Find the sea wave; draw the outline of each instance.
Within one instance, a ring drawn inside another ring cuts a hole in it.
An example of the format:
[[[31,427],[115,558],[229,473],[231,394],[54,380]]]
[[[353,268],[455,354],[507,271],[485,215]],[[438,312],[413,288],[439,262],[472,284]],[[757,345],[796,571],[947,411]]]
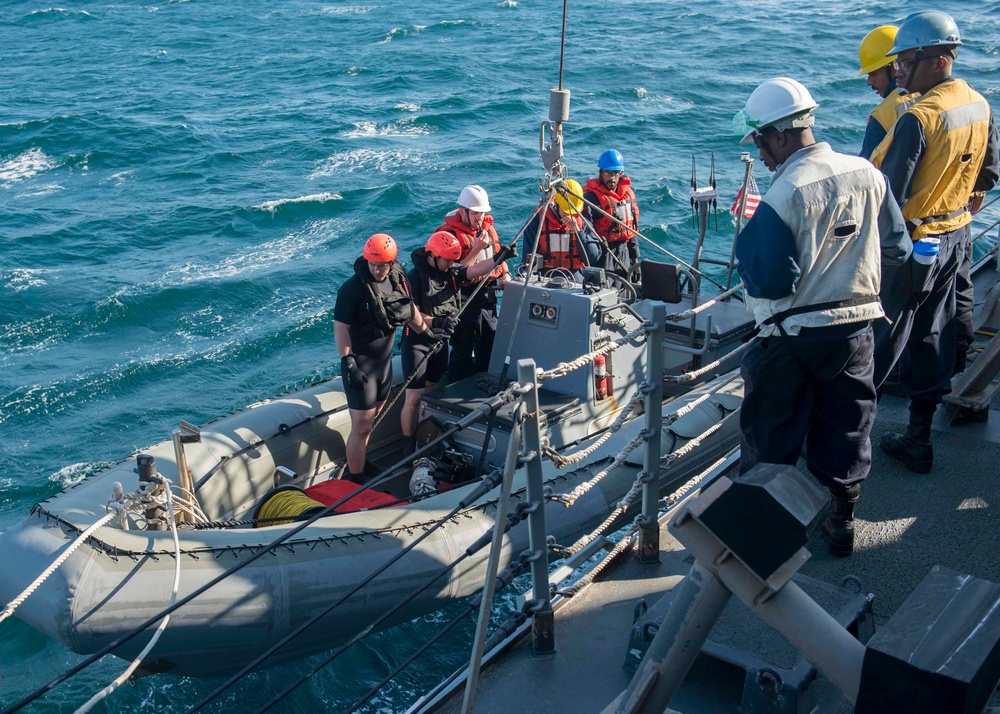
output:
[[[54,17],[72,19],[78,19],[91,18],[92,14],[84,10],[74,10],[56,7],[51,7],[42,9],[34,10],[24,16],[25,19],[32,18]]]
[[[0,186],[6,188],[13,184],[33,177],[58,166],[59,162],[55,159],[46,155],[41,149],[34,147],[18,155],[0,161]]]
[[[366,121],[354,122],[353,129],[345,131],[342,135],[349,138],[357,138],[403,136],[426,135],[430,133],[430,128],[424,125],[418,124],[419,117],[408,117],[386,123],[381,123],[373,121]]]
[[[342,195],[338,193],[322,192],[324,193],[313,194],[292,198],[285,198],[267,201],[253,206],[253,210],[266,211],[274,215],[282,207],[295,204],[304,204],[315,203],[320,204],[332,201],[338,201],[343,199]]]
[[[57,324],[54,315],[50,314],[37,319],[0,325],[0,347],[9,352],[17,352],[40,351],[53,344],[62,337],[57,333]]]
[[[377,8],[377,6],[334,6],[326,5],[319,8],[318,12],[322,14],[329,14],[333,15],[340,14],[366,14]]]
[[[247,249],[240,253],[228,256],[215,264],[190,262],[168,269],[162,277],[154,283],[154,287],[161,287],[231,278],[269,269],[292,260],[309,260],[316,248],[324,244],[336,230],[334,221],[324,221],[310,223],[304,229]]]
[[[69,488],[80,483],[88,477],[114,465],[114,462],[108,462],[101,461],[97,462],[81,462],[66,466],[49,475],[48,480],[49,482],[58,484],[63,489]]]
[[[12,270],[4,271],[0,271],[0,288],[16,292],[20,292],[35,287],[41,286],[46,284],[46,280],[43,276],[52,270],[42,269],[18,268]]]
[[[321,161],[315,170],[307,176],[310,180],[325,177],[344,172],[376,172],[386,174],[391,174],[404,167],[420,167],[425,168],[422,154],[409,150],[402,149],[380,150],[365,148],[339,152]]]

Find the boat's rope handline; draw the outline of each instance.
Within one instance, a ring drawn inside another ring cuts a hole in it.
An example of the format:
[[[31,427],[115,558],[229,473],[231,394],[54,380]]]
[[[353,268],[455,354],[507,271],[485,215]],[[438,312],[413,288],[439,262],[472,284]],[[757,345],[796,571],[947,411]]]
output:
[[[264,712],[290,693],[316,673],[341,655],[354,644],[362,639],[414,599],[437,582],[465,560],[489,544],[497,524],[494,524],[459,556],[441,570],[432,578],[414,590],[347,641],[341,645],[308,672],[289,685],[257,711]],[[242,675],[257,666],[281,646],[302,632],[316,620],[327,614],[356,591],[349,593],[315,617],[292,632],[230,679],[189,710],[186,714],[192,714],[241,679]],[[522,503],[509,514],[503,526],[504,533],[527,517],[527,505]],[[382,570],[392,564],[391,560]]]
[[[189,710],[189,714],[198,710],[214,699],[288,643],[346,601],[397,562],[427,538],[445,523],[498,485],[502,475],[500,469],[495,469],[446,516],[440,519],[432,526],[334,602],[317,613],[285,635]],[[399,605],[360,633],[334,654],[337,654],[365,634],[376,624],[403,605]],[[458,560],[441,571],[434,579],[423,586],[404,603],[445,575],[456,565]],[[481,538],[458,559],[464,559],[489,542]],[[522,513],[523,509],[515,509],[511,516]]]
[[[103,657],[131,640],[152,625],[252,563],[313,524],[318,520],[332,514],[336,508],[368,488],[391,478],[392,470],[408,462],[409,458],[396,464],[385,474],[367,486],[363,485],[332,503],[276,538],[272,542],[228,569],[172,605],[157,613],[127,633],[117,638],[28,695],[1,714],[13,714]],[[485,416],[483,405],[482,405],[446,430],[440,438],[444,438]],[[487,400],[495,400],[500,403],[523,390],[515,383],[507,390]],[[433,445],[429,444],[414,452],[414,456],[418,456]]]
[[[169,623],[170,615],[165,615],[148,643],[119,676],[104,688],[98,692],[82,706],[76,710],[75,714],[86,714],[95,704],[104,699],[129,679],[158,641]],[[169,526],[173,538],[175,553],[175,561],[174,574],[169,604],[172,605],[176,602],[180,584],[180,573],[181,567],[180,548],[173,505],[173,498],[169,480],[157,473],[157,479],[165,495],[165,504],[168,512]]]
[[[6,605],[0,615],[0,622],[10,616],[16,609],[21,604],[53,573],[97,530],[115,518],[117,514],[113,512],[109,512],[81,533],[67,549],[26,588]]]

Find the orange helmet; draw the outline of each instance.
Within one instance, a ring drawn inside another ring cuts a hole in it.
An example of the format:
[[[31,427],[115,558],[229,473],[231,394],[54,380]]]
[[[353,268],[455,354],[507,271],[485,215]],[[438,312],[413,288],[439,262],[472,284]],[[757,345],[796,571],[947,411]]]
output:
[[[376,263],[389,263],[395,260],[398,253],[398,249],[396,243],[392,237],[384,233],[376,233],[369,238],[364,247],[363,256],[366,260]]]
[[[438,258],[456,261],[461,258],[462,250],[461,245],[457,237],[451,233],[444,231],[437,231],[430,236],[425,246],[426,251]]]

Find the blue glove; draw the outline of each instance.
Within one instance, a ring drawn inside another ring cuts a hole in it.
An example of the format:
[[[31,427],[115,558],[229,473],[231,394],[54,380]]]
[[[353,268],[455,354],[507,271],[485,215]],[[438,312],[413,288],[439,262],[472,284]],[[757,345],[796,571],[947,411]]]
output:
[[[362,391],[365,385],[368,381],[368,377],[358,366],[353,355],[348,355],[341,358],[341,364],[342,376],[346,386],[355,391]]]

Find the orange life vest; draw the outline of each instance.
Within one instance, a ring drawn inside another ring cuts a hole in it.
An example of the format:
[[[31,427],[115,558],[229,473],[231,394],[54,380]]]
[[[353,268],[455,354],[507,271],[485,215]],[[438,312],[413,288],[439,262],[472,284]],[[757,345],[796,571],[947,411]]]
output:
[[[593,220],[594,230],[611,244],[625,242],[635,236],[638,229],[639,210],[634,193],[630,187],[630,180],[628,176],[622,176],[615,191],[608,190],[598,178],[589,178],[583,190],[595,194],[602,210],[612,215],[631,229],[625,228],[605,215],[595,215]]]
[[[455,235],[461,244],[462,250],[460,261],[467,258],[476,240],[476,234],[474,229],[463,222],[455,211],[445,215],[445,223],[434,231],[444,231]],[[489,259],[490,260],[499,253],[502,247],[497,234],[493,226],[493,217],[487,214],[483,221],[483,230],[487,231],[492,239],[492,246],[480,252],[476,262]],[[505,263],[501,263],[488,276],[495,279],[501,277],[507,270]],[[469,280],[465,284],[470,285],[483,280],[485,276]]]
[[[565,268],[573,271],[581,269],[587,265],[581,254],[579,232],[575,233],[571,232],[566,224],[561,221],[550,210],[546,212],[537,248],[539,255],[543,256],[543,269],[548,270],[558,268]],[[574,216],[570,219],[575,221],[578,231],[583,228],[583,219],[579,216]]]

